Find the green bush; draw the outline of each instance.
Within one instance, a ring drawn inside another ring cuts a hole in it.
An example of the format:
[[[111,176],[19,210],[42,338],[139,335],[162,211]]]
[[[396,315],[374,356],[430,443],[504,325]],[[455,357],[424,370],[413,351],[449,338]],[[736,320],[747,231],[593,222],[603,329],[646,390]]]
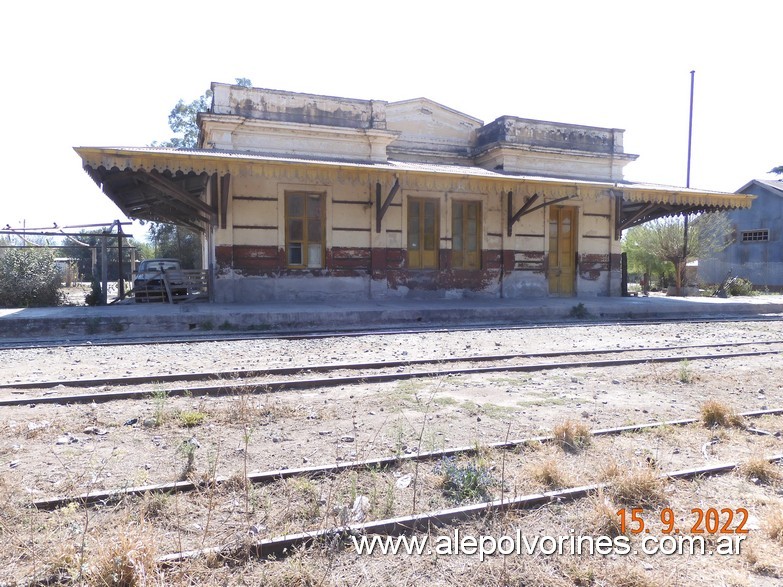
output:
[[[742,278],[736,278],[729,284],[728,288],[728,292],[730,296],[747,296],[752,295],[753,291],[753,284],[749,280]]]
[[[470,463],[463,465],[458,464],[451,458],[445,457],[435,466],[435,473],[442,476],[443,490],[444,495],[456,503],[474,503],[480,501],[486,501],[490,499],[489,488],[497,482],[486,466],[476,463]]]
[[[0,307],[54,306],[62,303],[63,296],[60,291],[61,283],[61,275],[55,263],[53,251],[44,248],[26,249],[8,249],[0,257]]]
[[[202,412],[194,411],[185,411],[180,413],[179,417],[180,419],[180,425],[188,428],[197,426],[203,423],[206,418],[206,414]]]

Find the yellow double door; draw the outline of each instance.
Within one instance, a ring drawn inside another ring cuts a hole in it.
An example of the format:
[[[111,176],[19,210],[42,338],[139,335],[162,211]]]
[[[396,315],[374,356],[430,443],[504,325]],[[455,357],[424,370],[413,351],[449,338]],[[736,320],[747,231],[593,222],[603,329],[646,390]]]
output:
[[[550,206],[549,211],[549,238],[548,261],[548,273],[549,293],[553,295],[570,296],[575,294],[576,260],[576,208],[567,206]]]

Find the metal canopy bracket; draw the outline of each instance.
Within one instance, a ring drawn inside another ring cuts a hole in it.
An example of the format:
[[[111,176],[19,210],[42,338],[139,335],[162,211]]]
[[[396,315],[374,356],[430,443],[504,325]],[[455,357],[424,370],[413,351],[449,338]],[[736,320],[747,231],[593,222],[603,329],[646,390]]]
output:
[[[537,193],[533,194],[516,213],[513,213],[513,192],[509,191],[508,194],[508,200],[507,204],[508,210],[507,236],[512,236],[513,225],[527,212],[532,205],[539,197]]]
[[[392,202],[400,186],[398,178],[395,178],[395,182],[385,200],[381,204],[381,191],[382,189],[380,181],[376,183],[376,232],[380,234],[382,220],[385,214]]]
[[[205,229],[199,223],[209,224],[209,217],[215,214],[209,205],[179,183],[155,170],[148,171],[140,170],[136,171],[124,170],[117,173],[94,174],[101,185],[103,190],[128,217],[134,217],[157,222],[173,222],[200,232]]]
[[[230,173],[225,173],[220,179],[220,226],[222,230],[227,228],[228,198],[230,183]]]
[[[652,203],[651,203],[644,206],[639,210],[632,214],[627,218],[620,218],[619,227],[621,231],[634,225],[639,220],[644,217],[645,217],[655,210],[662,207]]]
[[[577,194],[567,196],[544,202],[536,206],[532,206],[539,198],[538,194],[534,193],[516,213],[513,213],[513,192],[508,192],[508,218],[507,235],[512,237],[513,226],[521,217],[548,206],[564,201],[578,197]]]
[[[210,200],[209,205],[211,209],[210,219],[212,226],[218,226],[219,208],[218,179],[218,173],[213,173],[209,179],[209,188]]]
[[[623,192],[618,190],[611,190],[612,194],[615,198],[615,240],[620,240],[623,231],[666,216],[683,215],[705,212],[714,212],[727,207],[705,204],[683,203],[643,202],[630,202],[623,199]]]
[[[212,212],[207,204],[183,190],[172,181],[166,178],[153,169],[149,174],[142,174],[138,175],[138,179],[156,188],[170,197],[184,204],[191,206],[208,215]]]

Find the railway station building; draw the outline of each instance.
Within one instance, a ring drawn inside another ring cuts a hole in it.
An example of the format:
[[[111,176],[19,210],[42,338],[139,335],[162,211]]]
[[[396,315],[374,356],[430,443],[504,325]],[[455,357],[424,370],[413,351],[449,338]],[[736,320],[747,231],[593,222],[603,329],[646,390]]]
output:
[[[204,268],[211,271],[211,299],[218,302],[463,297],[617,296],[621,294],[621,231],[661,216],[750,207],[751,196],[629,182],[623,179],[623,168],[638,157],[623,150],[623,130],[503,116],[487,123],[425,98],[391,102],[334,97],[213,83],[211,109],[199,114],[199,146],[193,149],[77,147],[84,169],[128,217],[187,225],[203,234]]]

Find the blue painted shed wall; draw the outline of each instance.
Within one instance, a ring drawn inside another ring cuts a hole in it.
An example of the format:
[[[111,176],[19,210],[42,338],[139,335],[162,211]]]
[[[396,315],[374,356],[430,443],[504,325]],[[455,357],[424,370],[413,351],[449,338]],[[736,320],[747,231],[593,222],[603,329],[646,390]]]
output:
[[[761,288],[767,286],[777,288],[783,287],[783,195],[757,184],[753,185],[743,191],[757,196],[749,209],[737,210],[727,213],[734,230],[735,242],[713,259],[699,260],[699,277],[703,282],[718,283],[729,273],[748,279]],[[767,228],[769,232],[769,241],[755,242],[741,242],[742,232]]]

